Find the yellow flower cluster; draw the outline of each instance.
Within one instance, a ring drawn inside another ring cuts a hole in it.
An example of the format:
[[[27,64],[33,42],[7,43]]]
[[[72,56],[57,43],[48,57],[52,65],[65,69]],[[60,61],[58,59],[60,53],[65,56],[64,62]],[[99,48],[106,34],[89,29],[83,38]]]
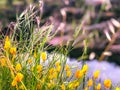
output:
[[[107,79],[105,80],[104,81],[104,87],[108,89],[110,88],[112,84],[111,80]],[[84,90],[88,90],[88,88],[89,87],[91,87],[92,86],[94,81],[91,79],[89,79],[87,84],[88,87],[87,86]],[[102,90],[101,87],[101,83],[97,83],[99,84],[95,85],[95,90]],[[119,88],[115,88],[118,89],[119,90]]]
[[[75,75],[76,78],[82,78],[84,74],[86,74],[88,70],[88,65],[86,64],[84,65],[83,66],[82,70],[76,70]]]
[[[66,66],[65,64],[65,69],[67,78],[70,78],[72,74],[72,72],[68,64]]]
[[[90,87],[93,86],[94,80],[98,79],[100,73],[100,71],[98,70],[93,73],[93,79],[89,79],[87,83],[87,87],[84,90],[88,90],[88,87]],[[97,85],[95,85],[95,90],[101,90],[101,83],[98,83]],[[93,79],[95,79],[93,80]]]
[[[41,88],[47,88],[52,90],[59,87],[60,89],[61,90],[67,90],[65,89],[72,90],[77,90],[82,82],[85,77],[86,79],[86,75],[87,73],[89,68],[87,64],[84,64],[82,68],[80,69],[76,69],[75,73],[72,73],[72,68],[68,67],[70,66],[66,64],[67,65],[63,66],[63,62],[56,61],[56,62],[47,65],[46,66],[44,62],[48,59],[47,58],[47,53],[45,52],[41,52],[40,57],[40,58],[43,62],[37,63],[36,61],[38,58],[37,52],[34,52],[34,55],[30,54],[31,56],[27,58],[27,64],[25,65],[29,65],[30,69],[32,68],[32,70],[30,70],[30,74],[32,71],[32,73],[36,80],[38,80],[35,85],[37,90],[38,89],[41,90]],[[19,88],[24,89],[25,87],[23,82],[22,81],[24,77],[23,73],[22,75],[22,70],[24,69],[24,65],[21,64],[17,62],[12,62],[11,64],[12,59],[11,62],[9,59],[9,63],[8,64],[7,59],[11,58],[11,55],[14,56],[17,54],[18,54],[15,46],[12,47],[9,37],[7,36],[5,40],[4,49],[8,54],[10,54],[8,58],[4,57],[0,57],[0,65],[3,67],[10,63],[11,63],[10,67],[11,72],[12,70],[13,75],[10,75],[14,77],[12,82],[11,85],[17,87],[19,86]],[[99,77],[100,75],[100,71],[98,70],[96,70],[93,74],[91,79],[90,77],[88,81],[85,80],[85,86],[84,90],[89,90],[89,88],[94,87],[95,89],[96,90],[102,90],[102,86],[101,82],[96,83],[96,81]],[[110,89],[112,85],[112,84],[111,80],[107,79],[105,79],[103,84],[106,89]],[[64,81],[68,79],[68,80],[71,79],[71,81],[70,82]],[[120,88],[118,87],[114,88],[117,90],[120,90]],[[35,62],[35,66],[33,63],[31,62]],[[20,81],[21,83],[21,84],[19,83]],[[12,65],[15,64],[17,65]],[[31,77],[32,79],[32,76]]]
[[[87,83],[87,87],[84,90],[88,90],[89,87],[93,86],[94,81],[95,82],[94,80],[98,79],[100,72],[99,70],[96,71],[93,73],[93,79],[89,79]],[[104,80],[104,87],[108,89],[111,87],[112,83],[110,79],[106,79],[106,80]],[[95,85],[95,90],[103,90],[101,89],[101,83],[98,83],[97,85]],[[120,90],[117,87],[116,89]],[[93,79],[95,79],[93,80]]]
[[[5,39],[4,50],[8,51],[9,49],[11,54],[11,55],[15,56],[16,54],[16,47],[11,47],[11,43],[9,37],[7,35]]]
[[[51,80],[57,78],[58,73],[55,68],[51,68],[49,71],[49,74],[48,78]]]
[[[55,82],[51,80],[48,84],[47,83],[48,88],[53,88],[55,86]]]
[[[69,89],[73,90],[79,86],[80,84],[81,83],[77,80],[75,80],[71,82],[68,84]]]
[[[16,86],[18,82],[21,82],[24,76],[22,75],[24,74],[18,73],[17,74],[13,80],[12,82],[12,86]]]

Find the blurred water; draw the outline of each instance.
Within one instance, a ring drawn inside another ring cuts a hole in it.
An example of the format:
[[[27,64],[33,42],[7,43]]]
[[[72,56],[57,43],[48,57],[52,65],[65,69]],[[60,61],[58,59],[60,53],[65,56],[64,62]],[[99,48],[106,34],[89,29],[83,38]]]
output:
[[[120,84],[120,67],[113,63],[110,63],[106,61],[98,62],[97,60],[91,60],[93,61],[88,61],[84,62],[87,63],[89,67],[89,70],[87,75],[89,76],[87,77],[92,77],[94,71],[99,70],[101,71],[99,79],[102,81],[105,79],[111,79],[114,86],[115,85]],[[76,60],[72,59],[70,59],[68,58],[67,62],[70,66],[74,68],[75,67],[81,68],[82,66],[82,62],[77,62]],[[73,72],[75,72],[75,69],[73,69]]]

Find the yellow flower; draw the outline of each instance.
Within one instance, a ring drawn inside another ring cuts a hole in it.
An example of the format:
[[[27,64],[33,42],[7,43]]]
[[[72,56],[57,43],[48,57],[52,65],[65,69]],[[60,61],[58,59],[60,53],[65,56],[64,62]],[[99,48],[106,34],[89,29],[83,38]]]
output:
[[[66,72],[66,76],[69,78],[70,77],[72,72],[71,71],[71,70],[67,71]]]
[[[18,63],[15,68],[17,72],[18,71],[21,71],[22,67],[21,64]]]
[[[2,57],[1,56],[0,61],[2,67],[6,66],[6,59],[8,58]]]
[[[74,90],[75,87],[76,89],[79,85],[80,84],[79,81],[75,80],[71,82],[68,84],[68,87],[72,90]]]
[[[61,69],[60,62],[56,62],[55,64],[56,68],[56,71],[59,72],[60,72]]]
[[[66,65],[65,68],[66,72],[67,71],[70,69],[69,65]]]
[[[59,72],[60,72],[61,68],[60,64],[59,66],[56,67],[56,71]]]
[[[97,86],[96,85],[96,90],[101,90],[101,84],[99,82]]]
[[[84,64],[82,70],[85,75],[88,70],[88,65],[86,64]]]
[[[68,85],[69,88],[72,89],[73,89],[73,83],[71,81]]]
[[[86,86],[84,90],[88,90],[88,86],[87,88]]]
[[[32,59],[28,59],[27,63],[30,64],[32,63]]]
[[[49,75],[48,77],[50,81],[51,80],[53,79],[53,75]]]
[[[47,84],[48,88],[51,88],[52,84],[51,86],[51,83],[49,83]]]
[[[15,78],[16,83],[17,82],[21,82],[24,76],[22,75],[24,74],[18,73],[17,74]]]
[[[77,78],[81,78],[83,76],[83,72],[81,70],[77,70],[75,73],[75,77]]]
[[[105,80],[104,81],[104,85],[106,88],[110,88],[112,84],[111,80],[107,79]]]
[[[60,66],[60,62],[56,62],[55,65],[56,67]]]
[[[5,42],[4,49],[7,50],[10,48],[11,45],[8,35],[5,40]]]
[[[89,79],[87,84],[89,88],[90,87],[93,85],[93,80],[91,79]]]
[[[37,71],[39,74],[42,70],[42,65],[37,65]]]
[[[43,84],[45,82],[45,78],[42,78],[41,81]]]
[[[57,78],[58,74],[59,73],[55,72],[53,74],[53,78]]]
[[[54,77],[54,79],[57,78],[58,73],[56,72],[53,73],[48,76],[51,81]]]
[[[65,90],[65,85],[63,83],[61,86],[61,90]]]
[[[24,76],[22,75],[24,74],[18,73],[17,74],[13,80],[11,84],[12,86],[16,86],[17,84],[17,82],[21,82]]]
[[[120,90],[120,87],[116,87],[116,89],[114,90]]]
[[[11,84],[13,87],[17,85],[17,81],[15,80],[13,80]]]
[[[42,52],[41,54],[41,58],[44,62],[47,58],[47,53],[46,52]]]
[[[78,87],[80,83],[78,83],[80,82],[76,80],[74,81],[73,82],[73,87],[76,88]]]
[[[48,88],[53,88],[55,86],[55,82],[51,80],[49,84],[48,82]]]
[[[16,47],[11,47],[10,49],[10,53],[13,55],[16,55]]]
[[[94,72],[93,77],[95,79],[97,79],[99,77],[100,71],[98,70]]]
[[[50,76],[51,75],[55,72],[55,68],[51,68],[49,71]]]

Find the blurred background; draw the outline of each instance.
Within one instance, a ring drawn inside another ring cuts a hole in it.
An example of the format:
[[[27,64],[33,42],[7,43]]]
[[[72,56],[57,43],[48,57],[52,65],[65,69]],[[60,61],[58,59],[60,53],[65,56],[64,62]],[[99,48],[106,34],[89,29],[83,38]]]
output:
[[[53,32],[57,31],[56,35],[52,40],[48,41],[48,44],[53,45],[51,46],[57,47],[62,44],[63,46],[67,45],[67,41],[71,41],[71,43],[74,39],[74,49],[70,52],[69,57],[72,58],[76,58],[80,60],[83,59],[88,60],[92,60],[96,59],[100,61],[105,60],[116,63],[116,64],[120,65],[120,14],[120,1],[118,0],[38,0],[0,0],[0,34],[1,32],[0,38],[2,38],[2,34],[6,34],[8,29],[9,31],[11,27],[12,28],[13,28],[18,16],[29,6],[32,4],[37,6],[36,9],[41,10],[40,6],[39,8],[40,1],[44,1],[43,6],[42,13],[41,11],[42,16],[40,20],[40,26],[48,25],[52,23],[54,26]],[[83,41],[86,40],[87,42],[87,52],[83,58],[79,57],[81,56],[83,52],[84,45]],[[75,39],[74,38],[74,33],[76,32],[79,31],[79,33]],[[35,20],[39,19],[36,16]]]

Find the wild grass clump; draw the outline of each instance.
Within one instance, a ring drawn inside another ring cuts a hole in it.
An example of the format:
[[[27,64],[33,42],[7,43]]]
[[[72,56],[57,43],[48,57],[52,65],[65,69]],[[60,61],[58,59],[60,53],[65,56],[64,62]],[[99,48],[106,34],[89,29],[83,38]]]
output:
[[[92,77],[87,79],[86,76],[87,73],[89,68],[87,64],[84,64],[82,68],[81,69],[77,69],[76,67],[76,71],[73,74],[72,69],[74,68],[66,63],[68,51],[63,48],[59,49],[65,54],[63,55],[61,54],[59,55],[54,52],[53,51],[51,56],[51,54],[47,54],[47,52],[37,47],[33,52],[25,51],[23,52],[22,50],[20,53],[19,48],[21,47],[17,47],[11,39],[7,36],[6,36],[3,48],[3,50],[0,57],[0,90],[7,90],[8,88],[12,90],[49,90],[83,90],[83,89],[87,90],[91,88],[93,88],[93,90],[102,90],[102,82],[95,82],[99,79],[100,71],[98,70],[94,72]],[[108,89],[112,88],[112,83],[110,79],[104,81],[104,89],[108,90]],[[44,47],[45,46],[41,47],[44,48]]]
[[[105,80],[103,84],[99,79],[100,72],[98,69],[97,71],[93,73],[93,76],[88,78],[87,76],[88,70],[89,69],[88,65],[84,63],[84,64],[81,69],[76,68],[76,72],[72,72],[75,67],[73,69],[73,66],[69,66],[66,62],[67,60],[67,56],[69,53],[70,48],[69,45],[67,47],[63,47],[61,46],[50,53],[47,53],[47,49],[52,48],[48,45],[46,45],[47,41],[54,37],[54,34],[51,33],[53,26],[51,25],[40,27],[35,26],[33,21],[35,16],[34,8],[32,8],[27,11],[23,12],[19,18],[18,17],[17,21],[13,34],[9,36],[5,36],[3,40],[3,44],[0,48],[1,48],[0,55],[0,90],[51,90],[87,90],[91,89],[96,90],[104,90],[101,88],[108,90],[113,88],[111,80]],[[56,51],[58,51],[63,54],[57,54]],[[119,90],[120,88],[117,87],[116,90]],[[86,45],[85,47],[85,53],[86,51]],[[74,34],[77,36],[78,32],[77,34]]]

